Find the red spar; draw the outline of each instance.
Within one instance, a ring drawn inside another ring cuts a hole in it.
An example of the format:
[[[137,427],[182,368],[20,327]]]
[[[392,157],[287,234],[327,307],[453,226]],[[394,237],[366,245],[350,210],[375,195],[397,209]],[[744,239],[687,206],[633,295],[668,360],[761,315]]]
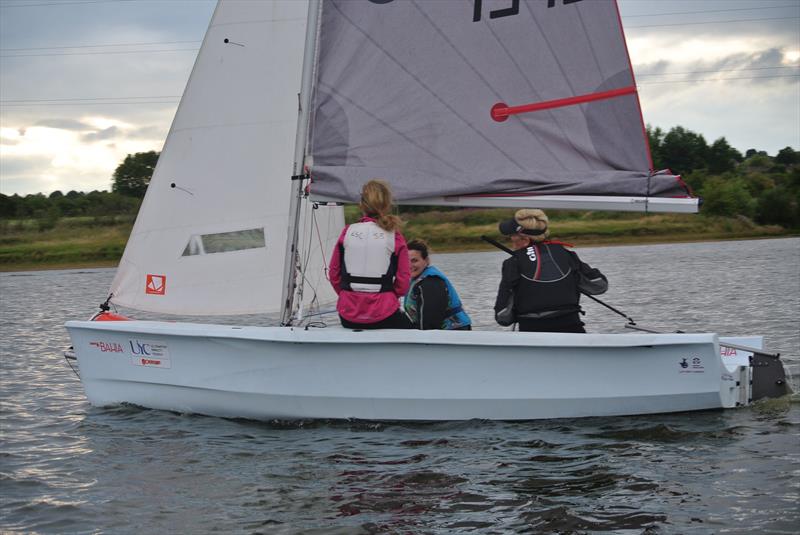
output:
[[[509,116],[517,114],[556,108],[600,100],[608,99],[624,95],[631,94],[636,92],[636,86],[631,86],[602,92],[593,93],[566,98],[510,107],[506,104],[501,102],[494,105],[491,109],[491,116],[495,121],[500,122],[507,120]]]

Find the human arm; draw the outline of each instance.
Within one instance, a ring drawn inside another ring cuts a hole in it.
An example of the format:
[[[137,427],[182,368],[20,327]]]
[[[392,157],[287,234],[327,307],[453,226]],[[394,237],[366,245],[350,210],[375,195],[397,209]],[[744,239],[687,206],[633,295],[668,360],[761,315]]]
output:
[[[502,276],[494,308],[496,321],[503,326],[507,326],[515,323],[514,304],[514,289],[520,276],[517,262],[515,258],[511,257],[504,261],[502,268]]]
[[[329,280],[333,288],[337,295],[341,292],[341,264],[342,260],[341,255],[341,247],[343,244],[346,232],[348,227],[346,226],[342,231],[333,250],[329,264],[329,270],[328,272]]]
[[[606,292],[608,288],[608,281],[605,275],[595,268],[581,261],[577,254],[573,251],[569,251],[572,261],[577,273],[578,279],[578,287],[580,292],[586,295],[598,295]]]
[[[405,239],[400,232],[395,232],[395,248],[394,253],[397,259],[397,268],[393,288],[394,293],[399,297],[403,297],[408,291],[410,283],[410,265],[407,244]]]

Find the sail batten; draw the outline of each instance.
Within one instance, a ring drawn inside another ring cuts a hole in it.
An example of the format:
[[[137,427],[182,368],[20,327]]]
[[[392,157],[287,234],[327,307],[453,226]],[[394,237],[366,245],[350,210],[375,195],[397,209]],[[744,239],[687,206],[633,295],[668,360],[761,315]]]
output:
[[[313,196],[356,201],[362,184],[373,177],[389,181],[399,201],[442,196],[513,192],[561,195],[676,197],[689,194],[678,177],[664,172],[653,174],[634,80],[614,0],[579,0],[568,4],[521,0],[514,13],[459,0],[427,2],[325,0],[322,9],[311,140]],[[509,115],[500,123],[491,116],[495,105],[496,116]],[[538,113],[512,113],[534,109]]]
[[[492,107],[491,112],[492,118],[499,122],[506,120],[509,116],[519,114],[557,108],[585,103],[612,98],[637,92],[635,85],[612,90],[541,102],[537,102],[514,106],[509,106],[504,103],[499,103]]]

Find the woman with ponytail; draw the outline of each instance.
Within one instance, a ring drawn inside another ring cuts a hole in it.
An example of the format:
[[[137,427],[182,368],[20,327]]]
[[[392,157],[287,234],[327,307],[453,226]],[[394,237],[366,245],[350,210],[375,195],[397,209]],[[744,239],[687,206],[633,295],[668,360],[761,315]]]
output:
[[[331,284],[338,295],[337,308],[343,327],[355,329],[378,329],[382,328],[403,329],[411,328],[406,315],[399,309],[398,298],[404,296],[409,288],[410,274],[407,243],[400,231],[401,220],[391,213],[392,195],[388,184],[381,180],[372,180],[363,185],[359,207],[363,216],[359,221],[344,228],[333,251],[329,267],[329,273]]]

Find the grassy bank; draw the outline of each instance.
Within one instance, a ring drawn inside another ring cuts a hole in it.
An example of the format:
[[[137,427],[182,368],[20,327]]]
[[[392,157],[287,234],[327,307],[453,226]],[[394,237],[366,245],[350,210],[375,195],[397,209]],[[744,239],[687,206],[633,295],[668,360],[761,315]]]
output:
[[[708,217],[692,214],[655,214],[651,215],[605,212],[559,212],[553,211],[548,213],[550,218],[551,238],[578,246],[636,244],[741,239],[798,235],[800,231],[791,231],[779,226],[760,226],[745,218]],[[514,210],[499,209],[485,210],[481,209],[449,212],[432,212],[402,215],[406,223],[404,233],[408,239],[423,238],[429,242],[433,248],[442,252],[493,249],[479,238],[482,235],[498,238],[497,222],[503,219],[513,217]]]
[[[45,224],[35,220],[5,221],[0,227],[0,271],[110,266],[116,265],[121,255],[132,226],[132,217],[86,217],[82,218],[65,218]],[[553,238],[580,246],[723,240],[800,235],[798,230],[791,231],[778,226],[759,226],[744,218],[728,218],[670,214],[649,215],[602,212],[550,212]],[[481,234],[498,238],[497,221],[513,216],[513,209],[465,209],[453,211],[413,212],[406,208],[399,213],[405,222],[404,233],[408,239],[423,238],[438,252],[489,250],[494,248],[480,239]],[[347,206],[346,211],[347,220],[351,221],[358,217],[354,207]]]
[[[123,251],[132,226],[133,217],[104,217],[85,217],[65,218],[42,225],[41,221],[33,220],[5,221],[0,228],[0,271],[7,271],[117,265]]]

